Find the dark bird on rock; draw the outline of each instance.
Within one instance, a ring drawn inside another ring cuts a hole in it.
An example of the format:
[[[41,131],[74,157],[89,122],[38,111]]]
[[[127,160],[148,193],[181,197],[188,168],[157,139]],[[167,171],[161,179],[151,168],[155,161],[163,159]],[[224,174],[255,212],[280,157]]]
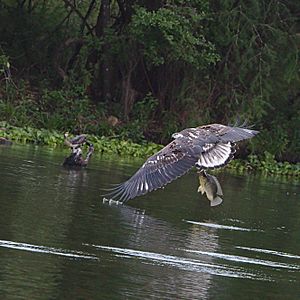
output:
[[[211,124],[209,125],[201,126],[194,128],[188,128],[172,135],[174,140],[157,153],[147,159],[146,161],[134,175],[125,182],[118,185],[114,188],[105,196],[114,200],[118,200],[123,203],[133,198],[163,187],[172,181],[180,177],[189,171],[192,167],[196,167],[200,171],[204,169],[211,169],[224,166],[232,160],[234,156],[236,142],[251,138],[258,134],[258,131],[242,127],[234,127],[217,124]]]

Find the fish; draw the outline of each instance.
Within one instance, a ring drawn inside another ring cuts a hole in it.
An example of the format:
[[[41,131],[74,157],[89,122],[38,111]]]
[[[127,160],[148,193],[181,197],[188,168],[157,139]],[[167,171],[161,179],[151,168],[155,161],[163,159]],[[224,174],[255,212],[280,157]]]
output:
[[[223,194],[221,186],[217,178],[214,176],[207,173],[203,170],[202,169],[199,173],[199,181],[200,185],[198,189],[198,192],[202,194],[206,193],[206,196],[210,202],[210,206],[215,206],[220,205],[223,201],[223,199],[219,196],[223,196]]]

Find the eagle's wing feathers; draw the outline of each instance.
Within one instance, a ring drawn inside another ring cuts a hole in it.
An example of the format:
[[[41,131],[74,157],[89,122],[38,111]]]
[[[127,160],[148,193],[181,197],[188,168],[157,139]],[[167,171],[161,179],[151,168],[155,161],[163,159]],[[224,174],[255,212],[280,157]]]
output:
[[[197,129],[202,130],[204,130],[208,132],[210,137],[212,138],[212,137],[216,136],[219,142],[223,142],[225,143],[230,142],[234,143],[237,142],[254,137],[258,132],[259,131],[248,129],[249,128],[227,126],[219,124],[210,124],[212,125],[207,125],[198,127]]]
[[[199,155],[199,158],[197,164],[198,167],[209,168],[215,168],[220,167],[226,165],[229,161],[233,159],[235,151],[236,151],[235,147],[235,143],[227,142],[228,143],[224,143],[218,142],[220,143],[212,144],[208,144],[203,148],[203,152]]]
[[[210,125],[202,126],[197,128],[198,136],[194,142],[204,144],[202,147],[203,150],[199,156],[199,159],[197,163],[197,167],[210,168],[214,168],[223,166],[233,159],[234,155],[236,151],[236,142],[246,139],[248,139],[256,135],[258,131],[247,129],[248,128],[233,127],[217,124],[212,124]]]
[[[193,147],[191,144],[188,148],[180,139],[172,142],[160,151],[146,160],[146,161],[142,166],[131,178],[117,186],[107,195],[112,199],[119,198],[119,201],[124,202],[137,196],[143,195],[147,193],[160,188],[166,185],[172,181],[183,175],[187,172],[194,166],[198,159],[191,150]]]

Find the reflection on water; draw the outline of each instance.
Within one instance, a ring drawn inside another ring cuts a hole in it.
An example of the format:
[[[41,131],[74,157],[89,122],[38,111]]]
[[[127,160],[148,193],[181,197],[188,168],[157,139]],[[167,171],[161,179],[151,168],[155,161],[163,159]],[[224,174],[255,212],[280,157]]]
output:
[[[240,272],[239,274],[233,269],[212,263],[212,259],[208,257],[205,259],[194,259],[190,258],[180,249],[189,246],[199,249],[210,247],[208,248],[212,250],[218,246],[217,236],[200,228],[194,227],[189,228],[183,232],[176,226],[171,223],[146,215],[144,211],[137,210],[130,207],[122,206],[117,208],[123,223],[133,229],[127,237],[126,247],[116,247],[94,244],[86,244],[86,246],[93,247],[98,250],[110,253],[111,257],[117,257],[120,261],[124,262],[129,259],[134,263],[136,276],[141,276],[143,273],[146,278],[140,284],[142,289],[135,292],[135,296],[140,299],[147,295],[163,298],[171,299],[177,297],[180,299],[196,299],[200,297],[206,300],[212,275],[236,277],[243,276],[248,276],[248,274]],[[123,292],[129,295],[128,287]],[[145,275],[145,265],[147,265],[147,272]],[[136,282],[136,277],[132,279]]]
[[[298,299],[300,274],[300,245],[299,224],[300,220],[299,181],[276,178],[263,178],[257,175],[235,176],[224,173],[217,174],[224,191],[224,203],[216,208],[211,208],[207,200],[197,193],[198,181],[193,172],[161,190],[130,201],[127,206],[103,203],[99,194],[112,183],[120,182],[129,177],[140,165],[141,161],[104,157],[94,155],[87,169],[79,171],[63,169],[61,164],[67,152],[40,147],[15,146],[8,148],[0,148],[0,252],[1,258],[0,281],[0,299],[227,299]]]

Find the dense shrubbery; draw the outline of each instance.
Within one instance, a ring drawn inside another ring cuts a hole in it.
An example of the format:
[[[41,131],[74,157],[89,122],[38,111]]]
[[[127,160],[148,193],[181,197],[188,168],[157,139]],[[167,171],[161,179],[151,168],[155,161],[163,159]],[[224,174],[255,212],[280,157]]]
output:
[[[270,154],[269,152],[265,152],[264,155],[259,158],[257,155],[249,155],[246,160],[233,160],[228,166],[228,168],[240,172],[245,173],[243,172],[259,171],[263,173],[270,174],[278,175],[293,176],[300,176],[300,163],[293,164],[286,162],[277,162],[274,155]]]
[[[33,92],[25,83],[19,82],[19,88],[9,85],[6,90],[5,99],[0,99],[0,120],[5,120],[14,126],[20,127],[27,126],[35,128],[40,128],[59,131],[63,132],[70,131],[77,134],[83,132],[102,136],[106,136],[124,139],[129,139],[135,142],[142,143],[146,141],[145,137],[157,105],[157,100],[148,95],[141,101],[136,104],[132,111],[132,121],[128,122],[121,122],[116,118],[116,124],[111,124],[106,114],[107,109],[99,104],[97,105],[91,102],[81,88],[75,86],[71,89],[50,90],[46,89],[39,91]]]
[[[255,155],[249,155],[247,160],[233,160],[227,167],[228,169],[244,173],[254,171],[258,171],[269,174],[292,176],[300,176],[300,164],[291,164],[287,162],[281,163],[276,162],[274,155],[267,152],[265,152],[263,157],[259,158]],[[89,134],[87,139],[92,142],[97,152],[108,154],[113,154],[128,155],[136,157],[147,157],[155,153],[160,150],[163,146],[152,143],[135,143],[129,140],[110,138]],[[64,139],[63,134],[55,130],[37,129],[28,126],[21,128],[12,126],[4,122],[0,122],[0,128],[4,128],[7,130],[0,132],[0,135],[14,141],[21,143],[30,143],[42,145],[48,145],[54,147],[64,145]]]
[[[247,152],[253,152],[263,158],[266,150],[278,160],[300,161],[299,39],[296,19],[300,6],[299,2],[275,0],[252,1],[214,0],[185,1],[181,0],[131,1],[72,1],[64,0],[30,1],[0,0],[0,119],[18,127],[28,126],[60,131],[85,132],[101,136],[109,136],[132,140],[139,143],[149,140],[166,144],[172,133],[183,128],[212,122],[229,123],[246,120],[262,133],[251,142]],[[119,122],[116,126],[107,121],[110,115],[116,116]]]
[[[151,143],[144,143],[138,144],[133,142],[129,140],[125,140],[113,138],[109,138],[102,136],[98,136],[91,134],[88,135],[88,140],[92,142],[97,152],[111,154],[115,154],[128,155],[136,157],[142,157],[149,156],[158,151],[163,147],[157,144]],[[21,128],[14,126],[12,126],[4,122],[0,122],[0,128],[5,128],[5,132],[0,130],[0,135],[18,143],[29,143],[41,145],[48,145],[53,147],[60,146],[64,145],[64,140],[63,133],[54,130],[42,129],[36,129],[29,126]]]

